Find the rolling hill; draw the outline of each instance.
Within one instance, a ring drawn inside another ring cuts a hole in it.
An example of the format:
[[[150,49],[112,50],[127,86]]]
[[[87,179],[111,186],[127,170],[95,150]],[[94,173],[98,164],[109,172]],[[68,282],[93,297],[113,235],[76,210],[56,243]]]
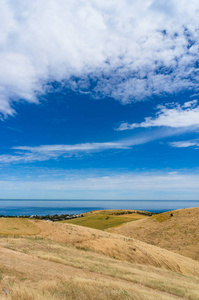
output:
[[[53,299],[138,299],[188,299],[195,300],[199,298],[199,262],[164,249],[150,245],[132,238],[128,238],[98,230],[66,223],[55,223],[44,221],[21,219],[17,219],[17,226],[14,219],[0,218],[0,227],[0,299],[26,300]],[[5,223],[9,229],[9,233],[5,227]]]
[[[118,227],[113,228],[109,229],[109,232],[116,233],[121,235],[139,240],[159,247],[164,248],[183,255],[199,261],[199,207],[196,208],[182,209],[168,212],[152,216],[152,217],[134,222],[127,223]]]

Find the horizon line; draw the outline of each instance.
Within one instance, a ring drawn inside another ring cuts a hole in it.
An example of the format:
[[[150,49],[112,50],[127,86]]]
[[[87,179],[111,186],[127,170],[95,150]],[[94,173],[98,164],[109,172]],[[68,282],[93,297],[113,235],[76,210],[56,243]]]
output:
[[[128,200],[122,199],[89,199],[0,199],[0,201],[33,201],[39,202],[40,201],[73,201],[106,201],[130,201],[128,202],[135,201],[167,201],[171,202],[175,201],[184,202],[188,201],[197,202],[199,201],[199,199],[197,200],[193,200],[189,199],[185,200],[175,200],[163,199],[155,200],[133,199],[132,200],[126,199]]]

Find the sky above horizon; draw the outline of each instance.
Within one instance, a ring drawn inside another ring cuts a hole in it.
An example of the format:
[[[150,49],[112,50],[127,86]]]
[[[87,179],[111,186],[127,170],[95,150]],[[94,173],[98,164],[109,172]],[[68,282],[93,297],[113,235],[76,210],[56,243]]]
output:
[[[199,2],[194,0],[161,0],[135,0],[102,1],[90,0],[86,1],[76,0],[68,2],[61,0],[27,1],[1,0],[0,5],[0,148],[0,199],[62,199],[191,200],[199,200],[199,23]]]

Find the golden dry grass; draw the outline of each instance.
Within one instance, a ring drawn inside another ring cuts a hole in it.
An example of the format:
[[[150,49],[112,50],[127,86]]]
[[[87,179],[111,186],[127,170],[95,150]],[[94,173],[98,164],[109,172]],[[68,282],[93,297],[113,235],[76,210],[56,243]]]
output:
[[[150,266],[134,264],[113,259],[90,251],[88,252],[71,246],[53,242],[44,239],[24,238],[1,238],[0,255],[1,276],[0,291],[0,299],[24,300],[55,299],[143,299],[185,299],[196,300],[199,296],[199,278],[194,276],[187,276],[170,271]],[[6,296],[3,289],[7,289],[8,295]]]
[[[0,218],[0,235],[34,235],[39,233],[40,231],[38,227],[28,219],[22,218]]]
[[[116,299],[159,299],[187,299],[194,300],[199,299],[199,263],[190,259],[163,249],[133,239],[120,236],[94,229],[65,223],[55,223],[33,220],[27,220],[32,225],[36,226],[38,234],[30,236],[14,236],[10,230],[10,235],[0,237],[0,299],[24,300],[79,299],[87,300]]]
[[[126,238],[95,229],[64,223],[55,223],[43,221],[38,221],[32,220],[31,222],[39,227],[40,232],[37,236],[40,238],[47,238],[55,242],[60,242],[66,244],[71,245],[83,250],[89,250],[106,255],[110,257],[125,261],[150,265],[167,269],[186,274],[199,275],[199,263],[187,258],[160,248],[132,239]]]
[[[183,209],[156,215],[150,218],[128,223],[116,228],[110,229],[107,231],[114,233],[137,239],[175,252],[194,259],[199,261],[199,208],[191,208],[187,209]]]

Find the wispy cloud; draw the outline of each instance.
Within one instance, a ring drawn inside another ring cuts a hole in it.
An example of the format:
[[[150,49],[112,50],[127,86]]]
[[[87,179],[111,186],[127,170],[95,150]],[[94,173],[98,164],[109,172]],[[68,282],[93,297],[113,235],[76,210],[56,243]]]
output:
[[[106,142],[104,143],[86,143],[70,145],[42,145],[38,147],[34,147],[22,146],[13,147],[13,149],[19,150],[30,151],[34,153],[40,152],[38,153],[47,152],[57,152],[64,153],[76,151],[80,152],[83,151],[94,151],[98,150],[115,149],[126,149],[129,147],[119,142]]]
[[[51,90],[50,83],[55,81],[75,91],[82,92],[89,92],[96,97],[112,97],[126,103],[130,101],[138,101],[150,96],[176,92],[186,89],[197,89],[199,80],[198,69],[197,65],[199,41],[198,28],[198,18],[199,2],[182,0],[160,1],[155,0],[147,1],[100,0],[74,1],[57,0],[13,1],[2,0],[0,4],[0,27],[1,31],[0,42],[0,112],[5,116],[15,114],[13,103],[22,99],[31,103],[38,103],[39,96]]]
[[[198,150],[199,146],[199,140],[189,140],[187,141],[182,141],[172,142],[171,141],[170,146],[177,148],[181,148],[196,147]]]
[[[122,123],[116,130],[121,131],[125,130],[129,130],[137,128],[144,128],[155,127],[166,126],[168,127],[177,128],[195,126],[199,126],[199,107],[197,104],[197,100],[192,100],[194,101],[190,101],[183,103],[185,104],[181,106],[178,104],[167,104],[167,106],[159,106],[157,107],[158,111],[155,116],[154,118],[150,117],[145,118],[145,121],[140,123],[134,123],[130,124],[126,123]]]
[[[145,134],[146,133],[136,135],[123,139],[114,142],[110,142],[94,143],[96,142],[89,143],[85,143],[70,145],[42,145],[33,147],[27,146],[16,146],[11,149],[15,152],[12,154],[4,154],[0,155],[0,163],[29,163],[37,161],[44,161],[52,159],[57,160],[55,159],[61,158],[78,157],[83,155],[87,155],[91,153],[99,152],[104,151],[111,150],[113,151],[117,149],[123,150],[127,150],[132,149],[132,147],[147,143],[167,137],[184,133],[187,130],[183,128],[174,128],[176,129],[158,130],[154,129],[152,132]]]
[[[48,179],[42,178],[32,179],[8,179],[0,180],[1,197],[11,198],[16,198],[17,194],[19,198],[46,199],[76,199],[127,199],[134,200],[143,199],[159,200],[178,199],[182,199],[186,200],[194,199],[198,200],[199,186],[199,174],[183,174],[179,172],[165,172],[157,173],[153,172],[143,173],[128,173],[112,174],[106,171],[106,175],[97,176],[96,174],[81,174],[71,175],[61,179]]]
[[[56,159],[60,157],[65,157],[78,156],[78,154],[95,152],[108,150],[110,149],[114,150],[115,149],[129,149],[130,145],[129,145],[124,142],[106,142],[104,143],[86,143],[70,145],[42,145],[37,147],[21,146],[13,147],[12,150],[17,150],[13,155],[7,154],[0,155],[0,163],[22,163],[20,162],[27,163],[37,161],[43,161],[52,159]]]

